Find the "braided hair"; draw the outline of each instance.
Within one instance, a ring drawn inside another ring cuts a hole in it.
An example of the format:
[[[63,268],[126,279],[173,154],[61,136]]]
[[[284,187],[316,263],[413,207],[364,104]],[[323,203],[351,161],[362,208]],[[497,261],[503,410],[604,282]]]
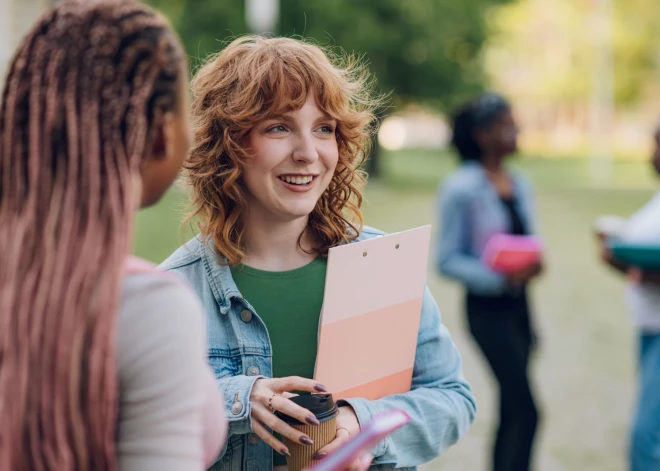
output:
[[[115,351],[115,328],[124,262],[129,251],[133,213],[141,197],[133,182],[138,178],[141,161],[149,153],[163,114],[177,107],[184,58],[179,42],[162,16],[134,0],[75,0],[61,2],[44,15],[24,38],[12,60],[2,96],[0,116],[0,263],[0,470],[116,470],[117,462],[115,442],[118,413],[118,385]]]

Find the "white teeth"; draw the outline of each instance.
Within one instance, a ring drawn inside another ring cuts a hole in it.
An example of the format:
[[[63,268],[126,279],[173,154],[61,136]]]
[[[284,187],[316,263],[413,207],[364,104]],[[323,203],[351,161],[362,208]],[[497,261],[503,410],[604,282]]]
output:
[[[303,185],[309,184],[313,180],[313,176],[281,176],[280,178],[284,180],[286,182],[290,184]]]

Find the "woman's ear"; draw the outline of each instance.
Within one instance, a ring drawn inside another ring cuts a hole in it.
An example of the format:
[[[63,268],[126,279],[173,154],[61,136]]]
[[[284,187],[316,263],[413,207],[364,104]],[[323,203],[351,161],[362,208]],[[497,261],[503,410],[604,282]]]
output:
[[[475,140],[478,144],[479,148],[484,149],[489,147],[491,136],[490,130],[485,130],[481,130],[475,131],[474,136]]]
[[[173,156],[174,126],[174,114],[171,112],[166,112],[162,117],[161,123],[156,130],[149,159],[158,160],[165,160]]]

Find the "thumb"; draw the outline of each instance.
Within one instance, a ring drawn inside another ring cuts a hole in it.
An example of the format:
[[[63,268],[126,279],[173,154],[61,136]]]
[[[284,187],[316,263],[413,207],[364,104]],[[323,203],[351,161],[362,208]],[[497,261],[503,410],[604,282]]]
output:
[[[365,471],[370,467],[372,462],[373,462],[373,456],[369,453],[362,455],[361,459],[360,457],[360,462],[363,467],[362,469]]]

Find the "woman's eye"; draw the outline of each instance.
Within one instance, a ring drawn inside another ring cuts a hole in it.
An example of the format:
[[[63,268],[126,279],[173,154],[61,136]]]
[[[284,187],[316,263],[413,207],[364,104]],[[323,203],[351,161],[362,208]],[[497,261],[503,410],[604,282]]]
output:
[[[322,133],[326,133],[330,134],[334,133],[335,130],[334,127],[333,127],[329,125],[324,125],[319,129]]]
[[[281,133],[286,132],[287,130],[285,126],[281,125],[275,125],[268,129],[268,132]]]

